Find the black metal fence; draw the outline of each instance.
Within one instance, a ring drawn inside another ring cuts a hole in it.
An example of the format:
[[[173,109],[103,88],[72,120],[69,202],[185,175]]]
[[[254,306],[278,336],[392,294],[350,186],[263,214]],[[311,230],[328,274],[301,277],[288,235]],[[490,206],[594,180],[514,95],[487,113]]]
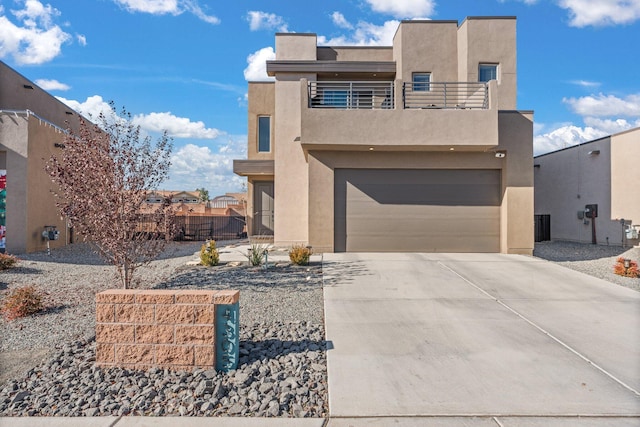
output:
[[[175,232],[173,241],[203,241],[211,239],[216,240],[226,240],[246,237],[245,219],[241,216],[175,216]],[[156,229],[155,223],[150,217],[146,218],[141,218],[140,229],[150,231]]]

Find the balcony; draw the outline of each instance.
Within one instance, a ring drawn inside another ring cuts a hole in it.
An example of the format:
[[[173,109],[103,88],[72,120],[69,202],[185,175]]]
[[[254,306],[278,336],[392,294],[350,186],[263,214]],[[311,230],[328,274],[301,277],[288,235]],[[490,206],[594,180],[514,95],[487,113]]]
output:
[[[351,81],[314,81],[308,83],[308,108],[356,109],[391,109],[395,108],[394,97],[394,81],[385,82],[367,81],[363,82]]]
[[[409,83],[368,81],[310,82],[303,80],[301,84],[301,126],[300,143],[305,150],[339,150],[446,151],[454,150],[469,151],[481,151],[493,148],[498,145],[497,85],[495,81],[487,83],[422,83],[428,87],[417,87]]]
[[[489,106],[489,91],[488,84],[484,82],[431,82],[429,83],[403,83],[403,94],[402,92],[403,106],[406,109],[487,109]]]

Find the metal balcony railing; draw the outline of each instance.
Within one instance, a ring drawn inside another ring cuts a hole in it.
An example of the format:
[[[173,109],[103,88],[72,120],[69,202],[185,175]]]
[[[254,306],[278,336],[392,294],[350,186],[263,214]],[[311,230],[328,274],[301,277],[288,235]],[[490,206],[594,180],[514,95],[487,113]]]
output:
[[[489,109],[488,94],[488,85],[484,82],[427,82],[423,83],[403,83],[403,107],[406,109]]]
[[[394,100],[394,82],[388,82],[366,81],[359,82],[355,81],[315,81],[308,83],[309,108],[353,109],[393,109],[395,105]]]

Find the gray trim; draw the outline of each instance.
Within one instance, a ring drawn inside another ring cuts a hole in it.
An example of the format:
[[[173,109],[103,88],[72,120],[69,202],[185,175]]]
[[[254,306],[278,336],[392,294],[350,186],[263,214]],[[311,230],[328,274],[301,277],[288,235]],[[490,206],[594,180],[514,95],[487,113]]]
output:
[[[306,61],[302,60],[273,60],[267,62],[267,75],[272,76],[279,72],[300,73],[396,73],[396,65],[395,61],[326,61],[310,60]]]
[[[274,160],[245,160],[233,159],[233,172],[238,175],[242,176],[259,175],[274,175]]]
[[[402,19],[401,24],[406,24],[423,23],[444,24],[451,24],[453,23],[458,24],[458,20],[403,20]]]

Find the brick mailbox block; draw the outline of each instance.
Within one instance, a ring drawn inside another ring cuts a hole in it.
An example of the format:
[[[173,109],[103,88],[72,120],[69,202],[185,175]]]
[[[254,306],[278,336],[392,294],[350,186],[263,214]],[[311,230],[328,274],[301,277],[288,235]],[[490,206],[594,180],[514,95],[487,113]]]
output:
[[[238,339],[238,313],[239,291],[175,290],[107,290],[96,295],[96,363],[103,367],[115,366],[132,369],[146,369],[155,367],[185,370],[197,367],[224,370],[235,369],[237,365]],[[216,348],[220,349],[217,353],[225,353],[216,355]]]

